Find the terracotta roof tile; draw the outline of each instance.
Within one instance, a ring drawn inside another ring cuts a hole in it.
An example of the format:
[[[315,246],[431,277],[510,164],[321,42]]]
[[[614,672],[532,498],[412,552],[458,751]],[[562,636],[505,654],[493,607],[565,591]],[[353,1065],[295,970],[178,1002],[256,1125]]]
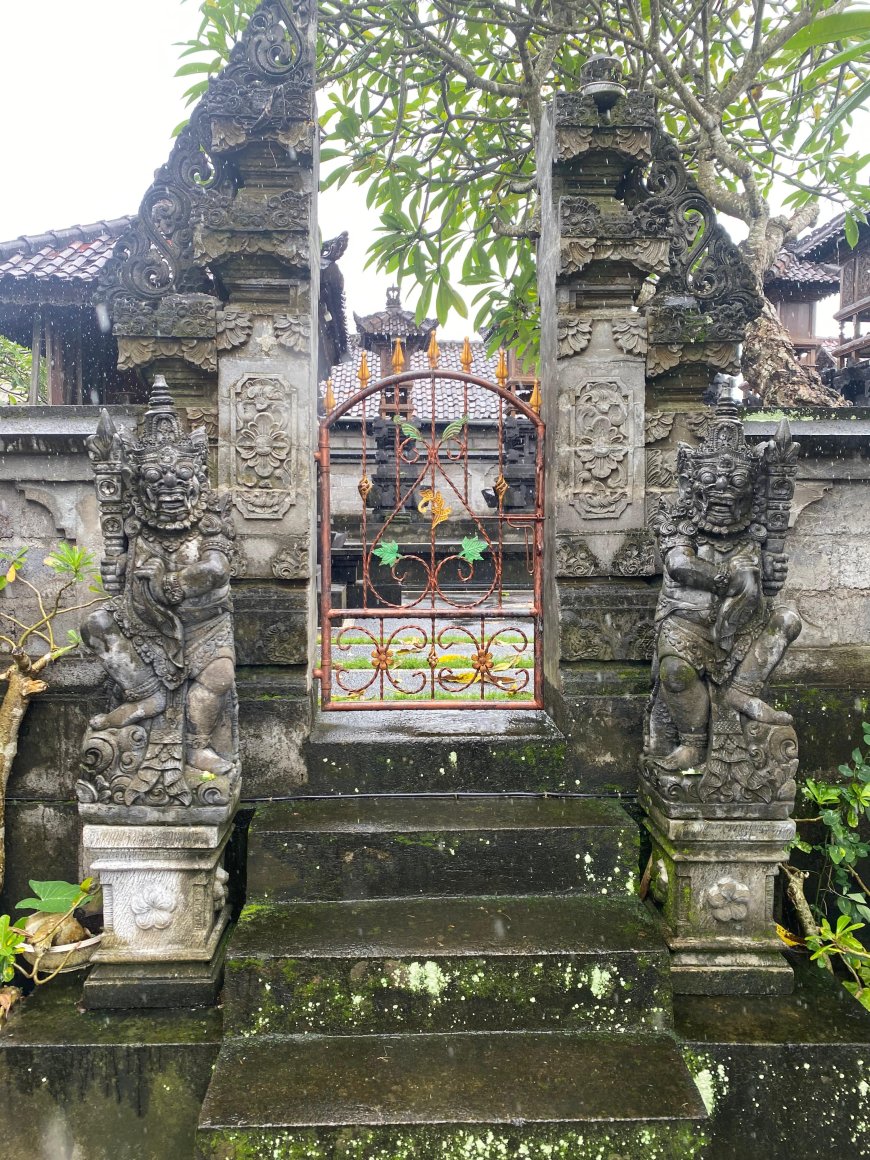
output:
[[[472,420],[494,420],[498,413],[498,395],[481,388],[469,387],[466,406],[465,384],[458,380],[439,380],[435,403],[435,419],[447,421],[458,418],[467,412]],[[331,372],[334,393],[337,404],[349,398],[359,387],[358,374],[361,353],[359,338],[353,336],[349,341],[349,361],[333,368]],[[496,356],[488,356],[483,343],[476,341],[471,343],[473,358],[471,374],[494,383],[496,368]],[[439,343],[441,354],[439,369],[461,369],[462,342],[446,340]],[[414,413],[419,418],[431,418],[431,392],[425,380],[419,380],[413,393]],[[408,360],[407,370],[428,370],[428,360],[425,352],[415,352]],[[367,408],[369,418],[377,413],[377,404],[374,400]],[[369,359],[373,376],[377,374],[377,360]],[[358,405],[350,411],[350,417],[360,417],[360,409]],[[325,397],[326,385],[324,381],[320,385],[320,399]]]
[[[816,287],[832,293],[839,289],[839,268],[833,265],[816,262],[801,257],[790,247],[781,250],[765,275],[765,285],[784,282]]]
[[[26,235],[0,244],[0,278],[72,281],[89,282],[95,280],[111,255],[115,242],[135,219],[130,217],[112,220],[34,235]]]

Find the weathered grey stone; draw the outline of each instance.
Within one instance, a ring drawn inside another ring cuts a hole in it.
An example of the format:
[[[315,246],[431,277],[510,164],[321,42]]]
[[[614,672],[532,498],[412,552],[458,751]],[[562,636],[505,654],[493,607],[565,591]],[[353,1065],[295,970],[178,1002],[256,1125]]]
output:
[[[219,825],[85,825],[83,833],[84,858],[87,870],[101,881],[105,933],[93,960],[95,964],[108,964],[113,968],[90,977],[85,989],[101,1006],[124,1006],[122,994],[135,1004],[139,996],[145,1006],[189,1005],[188,986],[210,990],[205,1002],[213,999],[220,968],[219,944],[229,919],[227,873],[223,866],[224,851],[233,825],[229,820]],[[140,988],[147,976],[155,984],[145,992]],[[162,989],[161,980],[171,985]]]
[[[713,821],[709,819],[679,820],[668,817],[646,798],[645,803],[649,816],[646,823],[652,839],[650,895],[661,911],[672,956],[673,989],[679,993],[724,994],[780,994],[792,991],[792,971],[783,958],[773,916],[774,882],[795,831],[794,821]]]

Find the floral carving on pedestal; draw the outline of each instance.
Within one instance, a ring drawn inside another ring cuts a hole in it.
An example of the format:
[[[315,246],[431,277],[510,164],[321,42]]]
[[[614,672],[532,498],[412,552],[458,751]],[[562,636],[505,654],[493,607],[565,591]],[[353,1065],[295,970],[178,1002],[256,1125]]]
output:
[[[715,920],[720,923],[741,922],[747,918],[751,895],[749,887],[731,877],[723,877],[718,880],[716,884],[708,888],[705,895],[705,900]]]
[[[171,893],[155,885],[147,885],[131,898],[130,904],[136,926],[141,930],[165,930],[173,923],[178,903],[177,898]]]
[[[630,502],[628,486],[628,459],[630,451],[629,402],[627,390],[616,382],[593,382],[582,387],[576,392],[573,422],[573,504],[582,515],[592,518],[616,518],[623,512]]]
[[[249,519],[276,519],[282,517],[295,500],[294,481],[294,455],[290,434],[294,427],[295,395],[281,378],[266,376],[245,376],[235,388],[234,424],[236,507]]]

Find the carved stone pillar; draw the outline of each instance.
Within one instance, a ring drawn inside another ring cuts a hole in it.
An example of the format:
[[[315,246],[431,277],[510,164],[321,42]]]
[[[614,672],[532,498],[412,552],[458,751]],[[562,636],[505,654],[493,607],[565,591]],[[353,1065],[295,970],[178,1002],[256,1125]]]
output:
[[[653,597],[646,584],[656,565],[645,513],[645,415],[647,322],[637,305],[646,279],[668,269],[668,241],[658,213],[626,204],[625,191],[650,159],[655,111],[649,93],[631,93],[611,109],[599,111],[592,95],[557,94],[543,131],[539,167],[542,207],[539,276],[542,316],[542,384],[547,437],[547,545],[548,573],[546,677],[552,711],[567,734],[581,770],[593,763],[592,752],[605,753],[614,748],[606,723],[597,733],[585,702],[583,662],[639,660],[649,657]],[[591,771],[577,786],[594,787],[597,775]]]
[[[99,296],[112,319],[123,365],[165,374],[190,423],[206,427],[217,488],[229,497],[238,533],[234,565],[239,660],[242,667],[270,666],[281,697],[266,720],[262,705],[242,704],[257,720],[248,743],[260,754],[258,729],[282,740],[276,762],[258,761],[258,772],[270,790],[288,788],[306,775],[298,749],[311,722],[312,698],[308,676],[315,646],[317,352],[320,258],[316,211],[318,148],[315,103],[316,4],[311,0],[261,0],[224,70],[213,79],[143,200],[136,221],[118,242],[102,276]]]

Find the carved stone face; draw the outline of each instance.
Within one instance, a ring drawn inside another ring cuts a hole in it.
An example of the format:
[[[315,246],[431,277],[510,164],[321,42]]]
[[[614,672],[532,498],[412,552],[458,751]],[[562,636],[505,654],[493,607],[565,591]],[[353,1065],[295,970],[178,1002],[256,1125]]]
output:
[[[715,459],[705,459],[695,465],[695,471],[691,489],[697,524],[705,530],[717,534],[728,534],[741,531],[749,525],[751,519],[755,478],[754,464],[741,457],[723,455]]]
[[[207,481],[204,465],[198,457],[181,452],[167,445],[157,453],[144,459],[137,466],[135,484],[136,498],[135,505],[143,522],[164,530],[190,529],[201,517],[204,509],[204,491]]]

